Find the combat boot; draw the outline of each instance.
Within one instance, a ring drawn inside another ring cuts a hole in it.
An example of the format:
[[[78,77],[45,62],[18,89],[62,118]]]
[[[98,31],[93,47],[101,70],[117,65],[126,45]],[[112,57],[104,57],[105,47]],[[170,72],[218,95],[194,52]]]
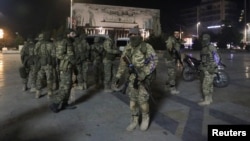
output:
[[[62,109],[76,109],[77,107],[73,105],[69,105],[68,103],[63,103],[62,105]]]
[[[170,93],[173,95],[175,95],[179,94],[179,92],[175,87],[171,87],[170,89]]]
[[[201,106],[209,105],[211,102],[210,98],[208,97],[210,96],[205,96],[204,101],[197,103]]]
[[[36,92],[36,89],[35,84],[31,84],[30,92]]]
[[[61,109],[61,108],[60,104],[52,103],[49,105],[50,110],[54,112],[54,113],[58,113]]]
[[[142,114],[142,121],[140,126],[140,130],[145,131],[148,129],[149,123],[150,117],[149,119],[149,114],[148,113],[146,114]]]
[[[41,90],[36,90],[36,94],[35,97],[36,99],[40,98],[41,94]]]
[[[28,89],[27,84],[23,84],[25,85],[23,86],[22,91],[26,91]]]
[[[85,81],[83,84],[83,89],[86,90],[87,88],[87,83]]]
[[[84,88],[82,83],[79,83],[76,88],[80,90],[83,90]]]
[[[138,121],[139,119],[138,115],[132,115],[130,124],[127,126],[126,130],[129,131],[133,131],[136,127],[138,125]]]
[[[50,99],[51,98],[53,94],[52,90],[49,90],[47,94],[47,98]]]
[[[212,95],[210,95],[208,96],[210,104],[213,102]]]

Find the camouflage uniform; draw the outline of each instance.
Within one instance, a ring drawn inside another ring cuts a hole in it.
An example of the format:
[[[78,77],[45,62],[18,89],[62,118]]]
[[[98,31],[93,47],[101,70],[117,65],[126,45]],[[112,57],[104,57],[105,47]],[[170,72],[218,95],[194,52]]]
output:
[[[111,84],[113,77],[115,74],[117,70],[117,64],[118,64],[115,60],[117,55],[120,54],[120,51],[116,49],[114,49],[113,42],[111,38],[107,38],[104,43],[103,48],[104,46],[105,54],[103,59],[104,71],[104,88],[105,92],[111,92]]]
[[[91,45],[91,60],[93,61],[94,73],[96,87],[102,87],[103,83],[103,61],[102,63],[103,59],[104,51],[103,44],[101,44],[100,39],[99,37],[95,37],[94,40],[94,44]]]
[[[51,103],[49,106],[52,111],[56,113],[63,109],[67,108],[68,109],[73,109],[77,107],[71,106],[68,103],[72,86],[72,80],[73,68],[72,68],[75,63],[74,53],[73,44],[73,39],[75,35],[76,34],[72,31],[68,31],[67,34],[68,38],[64,38],[55,42],[56,46],[56,57],[59,61],[60,80],[59,85],[59,89],[57,94],[53,96]]]
[[[135,129],[138,124],[139,114],[140,112],[142,115],[142,122],[140,126],[140,129],[144,131],[148,129],[150,116],[149,118],[149,93],[148,89],[150,84],[149,77],[155,69],[157,64],[158,64],[158,58],[153,48],[150,44],[143,42],[138,28],[132,28],[129,32],[130,38],[130,42],[126,47],[121,56],[120,63],[117,71],[116,78],[116,83],[120,81],[119,80],[124,72],[126,72],[128,65],[124,60],[124,56],[127,56],[131,62],[132,63],[128,66],[133,66],[138,71],[138,75],[137,79],[136,76],[133,72],[129,74],[128,81],[128,86],[126,92],[128,95],[130,99],[131,122],[127,127],[127,131],[131,131]],[[137,81],[138,80],[137,86],[135,86],[135,85]]]
[[[177,68],[176,64],[178,60],[177,59],[176,53],[179,53],[180,51],[181,42],[178,36],[179,35],[176,31],[176,36],[171,36],[167,39],[166,44],[166,50],[164,56],[166,64],[167,70],[167,74],[166,78],[167,80],[166,84],[167,86],[165,87],[170,87],[170,93],[173,94],[179,94],[179,92],[176,88],[176,73],[177,71],[176,66]]]
[[[90,47],[86,40],[84,35],[80,35],[82,36],[77,37],[74,42],[73,44],[74,48],[75,55],[76,59],[76,64],[77,78],[77,88],[83,90],[83,89],[87,89],[87,79],[88,65],[89,57]]]
[[[199,102],[199,105],[208,105],[211,103],[212,103],[213,83],[214,75],[215,77],[215,72],[217,72],[217,64],[214,57],[215,57],[214,54],[217,54],[217,50],[216,47],[211,44],[210,43],[210,37],[208,34],[204,34],[202,37],[202,49],[200,53],[201,60],[201,64],[202,76],[201,82],[203,98],[204,98],[202,102]]]
[[[46,78],[48,94],[48,97],[52,95],[53,93],[53,58],[55,57],[53,43],[49,41],[47,41],[45,36],[44,34],[40,34],[38,38],[39,38],[39,41],[36,43],[35,48],[35,55],[37,55],[39,59],[39,62],[40,68],[38,72],[36,84],[36,98],[39,98],[41,95],[41,91],[44,86],[43,81],[44,83],[44,78]]]
[[[34,53],[35,45],[32,39],[30,38],[28,38],[23,47],[20,53],[21,57],[21,59],[25,72],[23,73],[27,73],[27,76],[23,78],[24,88],[23,86],[23,91],[26,91],[28,88],[28,81],[30,84],[30,88],[31,86],[30,92],[35,92],[36,90],[35,84],[36,82],[37,71],[35,65],[35,58]]]

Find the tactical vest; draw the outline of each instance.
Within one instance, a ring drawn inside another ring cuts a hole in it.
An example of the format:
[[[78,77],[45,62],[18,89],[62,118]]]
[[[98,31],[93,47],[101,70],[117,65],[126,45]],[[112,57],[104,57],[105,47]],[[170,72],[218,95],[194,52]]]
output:
[[[75,62],[79,62],[77,64],[81,62],[82,61],[83,61],[87,60],[89,55],[87,49],[88,51],[87,47],[87,43],[86,41],[81,39],[76,39],[78,40],[75,40],[74,44],[73,42],[75,55],[77,61]]]
[[[213,74],[218,70],[217,67],[218,69],[216,62],[214,54],[216,52],[213,52],[212,47],[214,46],[210,45],[205,46],[207,47],[202,48],[201,55],[200,53],[201,57],[200,55],[201,59],[201,68],[203,71],[207,71],[211,74]],[[217,57],[219,57],[218,55]]]
[[[28,43],[29,55],[31,55],[29,56],[34,55],[34,50],[35,46],[34,43]]]
[[[102,45],[100,44],[93,44],[92,47],[93,58],[94,57],[93,59],[96,60],[102,60],[104,56],[104,49]]]
[[[173,37],[169,37],[169,40],[168,38],[167,42],[171,42],[172,46],[173,46],[172,50],[169,50],[168,47],[163,55],[164,59],[165,57],[166,59],[172,61],[170,60],[178,59],[176,55],[179,51],[180,49],[181,44],[180,40],[178,40]]]
[[[144,63],[145,65],[149,63],[151,60],[150,58],[146,58],[147,52],[147,44],[146,42],[142,42],[140,45],[140,50],[139,48],[140,52],[144,55]],[[150,84],[156,77],[156,67],[152,72],[152,73],[147,76],[145,80],[145,83]],[[132,52],[131,48],[128,52],[127,50],[127,54],[126,54],[131,61],[132,57]]]
[[[211,51],[211,46],[209,45],[205,47],[201,50],[201,52],[200,56],[202,64],[207,65],[210,63],[215,62],[215,61],[212,50]]]
[[[40,61],[41,66],[44,66],[48,64],[51,65],[52,63],[52,59],[49,49],[50,46],[49,45],[48,47],[49,43],[45,41],[42,41],[37,44],[39,44],[39,48],[38,52],[39,50],[38,54],[39,58],[39,63]]]
[[[62,71],[67,71],[67,68],[68,70],[70,64],[69,60],[64,59],[63,56],[64,58],[67,54],[67,48],[68,44],[67,46],[67,40],[65,39],[61,39],[63,40],[56,41],[55,46],[56,44],[56,56],[58,60],[59,58],[59,70]]]

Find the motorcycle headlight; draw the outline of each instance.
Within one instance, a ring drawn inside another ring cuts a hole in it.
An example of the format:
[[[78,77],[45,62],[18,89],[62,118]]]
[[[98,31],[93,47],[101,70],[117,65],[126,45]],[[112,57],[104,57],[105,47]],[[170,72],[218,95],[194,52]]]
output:
[[[218,69],[221,70],[225,69],[224,68],[223,66],[219,65],[218,64]]]

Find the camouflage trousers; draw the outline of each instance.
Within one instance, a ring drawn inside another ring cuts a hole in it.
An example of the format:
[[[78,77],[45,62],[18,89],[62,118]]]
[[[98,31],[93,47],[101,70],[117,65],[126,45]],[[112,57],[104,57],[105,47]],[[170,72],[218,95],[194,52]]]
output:
[[[78,65],[76,65],[77,73],[77,77],[76,75],[77,79],[76,77],[78,84],[82,83],[87,82],[87,78],[88,66],[88,62],[84,62]]]
[[[41,66],[40,70],[38,72],[36,84],[36,89],[38,90],[42,89],[45,85],[44,82],[46,78],[47,86],[48,90],[51,90],[52,92],[53,82],[53,67],[50,65],[43,65],[45,66]]]
[[[166,76],[166,80],[167,84],[169,84],[171,86],[175,86],[176,84],[176,73],[177,71],[175,61],[166,61],[166,74],[167,72]]]
[[[130,99],[130,101],[134,101],[138,103],[138,104],[142,104],[143,103],[148,102],[149,98],[149,94],[145,87],[145,85],[140,82],[138,84],[138,89],[135,89],[134,86],[134,80],[135,76],[134,75],[130,75],[129,80],[129,82],[126,92],[128,95]]]
[[[62,103],[67,103],[70,97],[70,94],[72,86],[72,73],[73,73],[72,69],[68,69],[67,71],[60,71],[60,80],[58,93],[56,94],[52,97],[53,103],[59,104]]]
[[[114,61],[109,60],[105,60],[104,62],[103,60],[104,72],[104,84],[109,85],[111,85],[113,77],[114,77],[117,71],[118,65],[119,64]]]
[[[30,84],[31,88],[35,88],[36,85],[37,71],[36,67],[32,65],[33,66],[31,66],[28,68],[26,68],[26,73],[27,71],[28,75],[26,78],[23,78],[23,82],[24,84],[28,84],[29,82],[29,86]]]
[[[202,92],[203,96],[207,96],[211,94],[213,91],[213,81],[215,74],[211,74],[207,71],[205,71],[207,70],[203,71],[204,76],[203,76],[201,84],[202,90]]]
[[[99,61],[94,61],[94,65],[93,63],[94,67],[93,65],[94,71],[95,83],[101,83],[99,82],[103,83],[103,78],[104,80],[103,76],[104,72],[103,65],[102,61],[101,61],[97,60]]]

